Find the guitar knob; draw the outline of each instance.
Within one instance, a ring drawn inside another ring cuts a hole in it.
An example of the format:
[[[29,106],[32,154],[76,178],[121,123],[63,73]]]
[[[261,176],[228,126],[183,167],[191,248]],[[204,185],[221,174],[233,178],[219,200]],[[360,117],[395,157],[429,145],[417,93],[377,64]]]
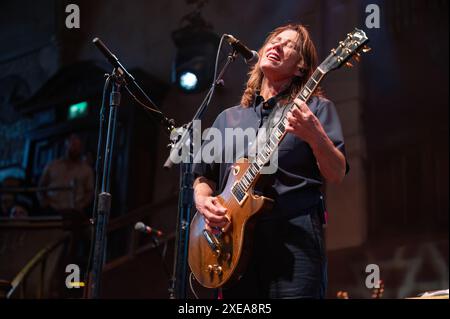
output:
[[[221,266],[216,266],[215,269],[215,273],[219,275],[221,275],[223,271]]]
[[[212,273],[214,271],[214,267],[212,265],[208,265],[206,271],[207,272]]]

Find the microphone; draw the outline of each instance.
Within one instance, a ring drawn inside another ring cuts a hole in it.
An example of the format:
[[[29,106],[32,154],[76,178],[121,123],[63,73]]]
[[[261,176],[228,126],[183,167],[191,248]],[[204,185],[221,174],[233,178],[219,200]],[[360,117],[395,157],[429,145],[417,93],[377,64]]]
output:
[[[118,59],[101,40],[97,37],[92,40],[92,42],[106,58],[114,67],[115,68],[128,79],[132,81],[134,81],[135,80],[133,76],[124,68]]]
[[[259,58],[258,53],[255,51],[250,49],[246,46],[239,40],[237,39],[233,36],[228,34],[224,34],[224,36],[228,43],[238,52],[244,57],[246,63],[250,65],[253,65],[257,63]]]
[[[118,59],[117,58],[106,46],[98,37],[95,37],[92,41],[94,45],[98,48],[111,64],[115,67],[119,67],[117,64]]]
[[[149,235],[156,235],[157,237],[161,237],[163,234],[163,232],[159,230],[148,226],[141,222],[137,222],[134,227],[135,229],[136,230]]]

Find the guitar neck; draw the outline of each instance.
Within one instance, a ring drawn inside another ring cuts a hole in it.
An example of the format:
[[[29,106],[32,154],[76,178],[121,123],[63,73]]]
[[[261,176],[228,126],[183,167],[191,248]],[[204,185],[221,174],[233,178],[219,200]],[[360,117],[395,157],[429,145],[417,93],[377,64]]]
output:
[[[243,196],[260,174],[263,167],[270,159],[272,155],[286,134],[287,112],[285,112],[281,119],[278,122],[273,129],[267,141],[258,153],[255,158],[241,178],[235,185],[233,191],[238,198]],[[297,97],[306,103],[312,95],[325,75],[325,73],[318,67],[301,90]],[[290,110],[297,106],[291,105]]]
[[[316,89],[323,78],[325,74],[323,71],[321,71],[320,67],[318,67],[309,79],[300,92],[297,96],[296,98],[300,98],[302,101],[306,103],[312,95],[315,90]]]

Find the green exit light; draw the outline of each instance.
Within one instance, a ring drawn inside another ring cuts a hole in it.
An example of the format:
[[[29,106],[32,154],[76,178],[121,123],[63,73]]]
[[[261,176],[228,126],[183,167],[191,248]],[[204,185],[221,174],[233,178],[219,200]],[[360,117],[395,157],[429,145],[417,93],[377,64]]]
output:
[[[70,120],[81,117],[86,116],[88,112],[88,103],[85,101],[70,105],[68,111],[68,119]]]

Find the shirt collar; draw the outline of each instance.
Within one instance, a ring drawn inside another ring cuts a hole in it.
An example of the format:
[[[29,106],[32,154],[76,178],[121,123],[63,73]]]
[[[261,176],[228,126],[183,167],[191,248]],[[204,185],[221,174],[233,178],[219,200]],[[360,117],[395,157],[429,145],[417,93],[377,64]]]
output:
[[[257,91],[254,97],[253,106],[253,108],[256,112],[256,108],[263,102],[264,102],[264,98],[260,95],[260,91]]]
[[[277,95],[270,98],[266,101],[264,99],[260,94],[260,91],[257,91],[255,95],[253,104],[253,108],[256,112],[256,108],[260,105],[264,105],[264,108],[268,108],[270,109],[274,107],[278,102],[280,99],[286,96],[288,92],[290,87],[288,87]]]

